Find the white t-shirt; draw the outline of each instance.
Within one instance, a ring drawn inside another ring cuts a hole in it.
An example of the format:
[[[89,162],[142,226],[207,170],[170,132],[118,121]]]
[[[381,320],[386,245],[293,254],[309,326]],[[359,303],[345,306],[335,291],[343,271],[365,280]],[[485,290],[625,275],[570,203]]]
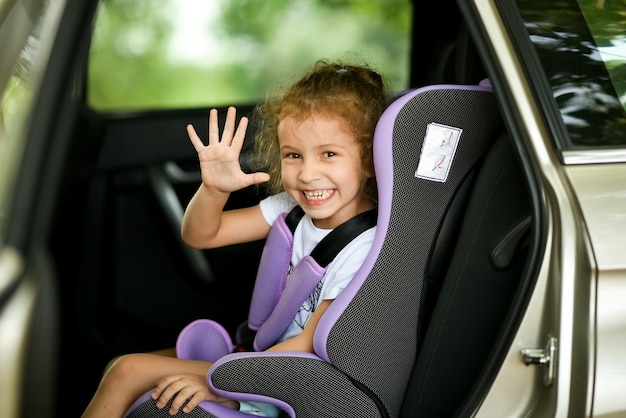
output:
[[[327,266],[325,275],[311,295],[303,304],[289,327],[278,341],[283,341],[299,334],[314,311],[322,301],[335,299],[351,280],[362,264],[370,250],[375,232],[375,227],[369,229],[358,236],[342,249],[333,261]],[[290,272],[304,256],[309,255],[316,245],[332,230],[317,228],[313,223],[311,218],[305,214],[299,223],[294,234],[293,252],[291,258]],[[272,225],[279,215],[292,209],[296,204],[285,191],[268,197],[260,202],[260,208],[268,224]]]

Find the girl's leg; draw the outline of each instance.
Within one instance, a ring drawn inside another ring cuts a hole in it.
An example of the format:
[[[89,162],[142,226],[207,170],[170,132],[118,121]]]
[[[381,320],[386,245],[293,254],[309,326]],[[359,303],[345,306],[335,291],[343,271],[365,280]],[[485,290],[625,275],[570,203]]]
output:
[[[176,358],[176,349],[174,348],[167,348],[169,349],[164,349],[152,351],[148,352],[148,354],[152,354]],[[118,356],[113,358],[107,363],[107,364],[104,369],[104,374],[118,359],[122,356]]]
[[[157,381],[166,376],[176,374],[197,374],[205,376],[213,363],[191,360],[184,360],[160,355],[143,354],[130,354],[121,356],[114,360],[105,372],[96,392],[82,416],[84,418],[91,418],[104,417],[109,418],[122,417],[135,400],[148,391],[154,388]]]

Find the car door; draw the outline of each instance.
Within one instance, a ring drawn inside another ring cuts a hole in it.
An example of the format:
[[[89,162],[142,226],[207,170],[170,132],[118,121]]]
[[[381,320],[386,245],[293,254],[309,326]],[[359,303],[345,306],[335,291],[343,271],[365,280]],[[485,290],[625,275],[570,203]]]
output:
[[[56,203],[56,195],[63,152],[76,108],[67,98],[70,84],[69,75],[82,16],[86,12],[84,4],[76,4],[71,17],[65,14],[65,1],[54,2],[10,0],[0,4],[0,41],[1,47],[0,74],[0,342],[0,416],[7,417],[49,416],[55,407],[61,337],[59,291],[54,262],[46,242]],[[64,27],[67,42],[57,43],[59,27]],[[65,241],[64,246],[75,244]]]
[[[526,0],[484,2],[465,0],[460,3],[482,48],[495,90],[500,97],[509,128],[525,158],[532,185],[541,196],[538,219],[545,245],[537,273],[536,286],[528,297],[529,305],[521,317],[506,358],[476,416],[624,416],[623,387],[625,358],[621,349],[624,341],[624,258],[620,246],[624,233],[624,148],[626,141],[624,90],[623,3],[577,0],[553,2]]]

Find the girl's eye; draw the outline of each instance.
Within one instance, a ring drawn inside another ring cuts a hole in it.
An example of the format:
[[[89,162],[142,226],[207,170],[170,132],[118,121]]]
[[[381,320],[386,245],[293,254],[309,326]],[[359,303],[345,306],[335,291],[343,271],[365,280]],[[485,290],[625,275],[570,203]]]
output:
[[[301,157],[300,154],[294,153],[287,153],[285,156],[285,158],[290,159],[299,159]]]
[[[331,151],[328,151],[323,154],[326,158],[335,156],[336,155],[335,153]]]

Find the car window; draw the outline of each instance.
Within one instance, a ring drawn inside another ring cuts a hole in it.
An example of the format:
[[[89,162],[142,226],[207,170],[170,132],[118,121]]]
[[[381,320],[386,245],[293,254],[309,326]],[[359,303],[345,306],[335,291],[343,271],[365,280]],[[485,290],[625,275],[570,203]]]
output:
[[[568,150],[599,148],[606,149],[626,146],[626,33],[624,29],[626,25],[626,0],[607,1],[587,0],[563,0],[553,9],[543,0],[518,0],[517,3],[533,43],[552,88],[553,93],[569,135],[569,142],[560,144],[561,149]]]
[[[408,86],[411,9],[411,0],[360,0],[352,1],[300,0],[264,1],[250,0],[109,0],[101,3],[97,16],[89,63],[87,101],[94,109],[107,111],[133,109],[167,109],[259,103],[268,89],[298,74],[318,59],[339,59],[369,63],[384,75],[391,91],[401,91]]]
[[[62,10],[63,2],[57,2],[54,6],[48,1],[30,1],[25,3],[9,1],[0,4],[0,42],[2,53],[2,62],[0,62],[0,238],[6,229],[4,224],[5,212],[9,207],[15,180],[21,159],[30,118],[42,74],[51,47],[50,40],[54,38],[49,32],[53,31]]]

